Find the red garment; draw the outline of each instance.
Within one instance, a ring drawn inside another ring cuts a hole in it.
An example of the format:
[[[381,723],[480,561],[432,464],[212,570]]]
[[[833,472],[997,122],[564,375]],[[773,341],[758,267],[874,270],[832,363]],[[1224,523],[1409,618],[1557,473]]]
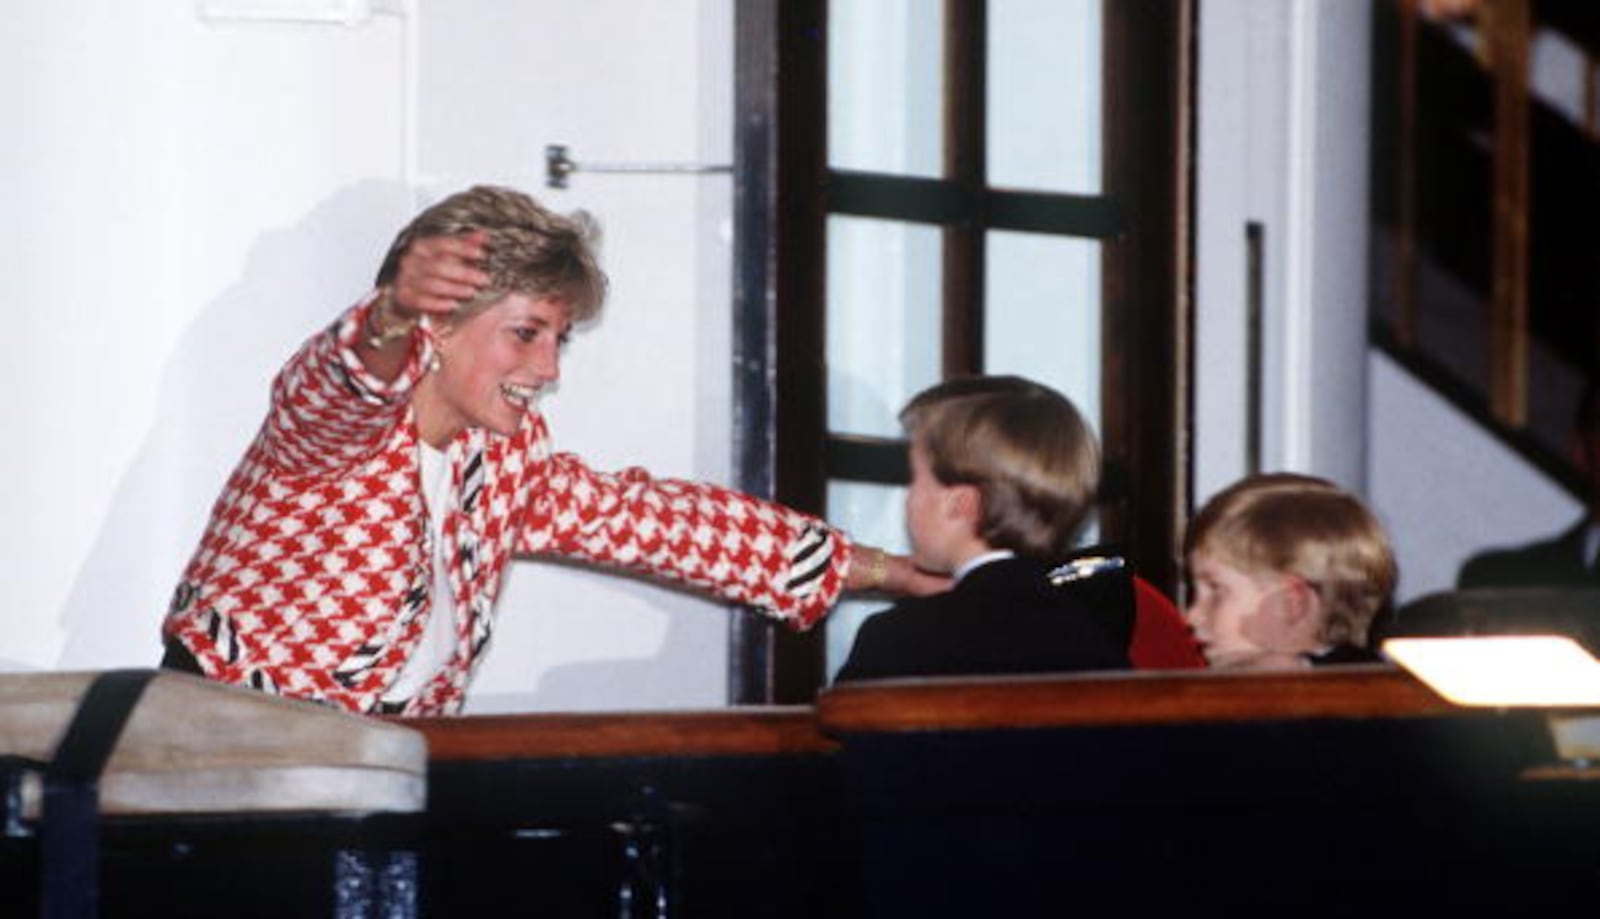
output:
[[[1136,616],[1129,656],[1135,669],[1145,670],[1198,669],[1205,668],[1207,663],[1188,625],[1174,603],[1152,584],[1142,578],[1134,577]]]
[[[432,352],[426,335],[416,332],[409,364],[392,383],[368,374],[355,352],[371,299],[307,342],[276,377],[268,418],[212,510],[210,522],[169,608],[162,632],[185,646],[210,678],[370,713],[416,647],[431,606],[432,557],[419,474],[418,433],[409,395]],[[457,647],[441,672],[406,704],[403,715],[456,713],[492,632],[495,599],[512,555],[546,554],[626,567],[686,583],[806,629],[825,613],[843,587],[852,555],[848,539],[809,516],[716,486],[653,478],[641,468],[598,474],[572,454],[553,453],[544,419],[532,411],[513,437],[469,428],[451,443],[450,486],[457,499],[442,524],[457,621]]]

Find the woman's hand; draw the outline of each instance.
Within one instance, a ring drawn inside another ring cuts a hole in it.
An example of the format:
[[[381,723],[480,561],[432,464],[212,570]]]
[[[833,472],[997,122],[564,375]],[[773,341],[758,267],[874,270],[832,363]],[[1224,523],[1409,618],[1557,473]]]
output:
[[[415,239],[401,256],[393,281],[380,293],[366,313],[364,347],[358,352],[367,370],[384,381],[393,381],[405,366],[413,331],[421,320],[431,316],[450,316],[463,302],[471,300],[490,279],[480,267],[489,240],[486,232],[476,231],[452,236],[432,236]]]
[[[421,237],[412,242],[401,257],[390,291],[392,307],[398,318],[412,320],[424,315],[447,316],[475,297],[490,279],[480,266],[487,250],[488,234],[480,230],[458,235]]]
[[[878,592],[903,596],[923,596],[940,593],[950,589],[951,581],[948,576],[931,573],[918,568],[909,557],[888,553],[881,549],[857,544],[855,548],[846,585],[847,590],[858,592]]]

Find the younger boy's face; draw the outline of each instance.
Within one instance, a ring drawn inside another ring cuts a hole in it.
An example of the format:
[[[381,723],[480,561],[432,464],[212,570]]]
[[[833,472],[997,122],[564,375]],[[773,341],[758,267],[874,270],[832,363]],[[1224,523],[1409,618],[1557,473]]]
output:
[[[1270,602],[1282,585],[1274,578],[1256,577],[1201,550],[1188,557],[1193,592],[1185,617],[1211,666],[1217,668],[1246,666],[1279,649],[1271,647],[1272,626],[1266,620],[1275,615]]]

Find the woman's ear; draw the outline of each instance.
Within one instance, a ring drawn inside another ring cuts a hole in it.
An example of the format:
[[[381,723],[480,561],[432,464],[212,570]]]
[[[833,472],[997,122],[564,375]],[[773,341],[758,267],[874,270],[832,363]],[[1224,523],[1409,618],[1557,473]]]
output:
[[[458,329],[458,322],[442,317],[433,317],[430,321],[430,328],[436,365],[446,363],[454,346],[455,335]]]

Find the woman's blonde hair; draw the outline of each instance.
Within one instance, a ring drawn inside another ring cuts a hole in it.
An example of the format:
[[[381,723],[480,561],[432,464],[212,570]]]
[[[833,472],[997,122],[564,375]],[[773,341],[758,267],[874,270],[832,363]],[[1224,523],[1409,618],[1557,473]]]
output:
[[[1372,621],[1389,602],[1399,574],[1388,538],[1374,515],[1357,499],[1327,480],[1287,472],[1249,476],[1214,496],[1192,520],[1185,537],[1185,556],[1201,553],[1252,576],[1284,574],[1300,577],[1317,592],[1325,614],[1320,639],[1328,645],[1348,644],[1365,645]]]
[[[487,254],[481,267],[490,276],[489,284],[454,316],[457,322],[516,292],[538,299],[554,298],[564,302],[574,323],[596,317],[605,297],[608,282],[595,253],[599,237],[598,223],[583,210],[564,216],[546,209],[522,192],[497,186],[477,186],[446,198],[418,214],[395,238],[378,272],[377,285],[393,283],[401,257],[414,241],[427,236],[456,235],[480,229],[488,234]]]
[[[1093,505],[1098,487],[1100,456],[1096,438],[1068,398],[1045,386],[1016,376],[990,376],[950,380],[916,395],[899,415],[910,439],[926,453],[933,475],[943,484],[977,485],[983,510],[978,535],[992,546],[1047,560],[1064,557],[1075,548],[1077,536]]]

